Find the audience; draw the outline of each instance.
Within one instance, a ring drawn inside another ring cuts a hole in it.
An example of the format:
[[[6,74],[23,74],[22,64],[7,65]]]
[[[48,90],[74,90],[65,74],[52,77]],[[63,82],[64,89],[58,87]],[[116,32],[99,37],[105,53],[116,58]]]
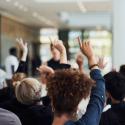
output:
[[[16,48],[10,48],[10,54],[5,61],[5,65],[7,74],[0,69],[0,124],[3,125],[53,125],[125,125],[125,116],[124,118],[125,110],[125,65],[121,65],[119,72],[113,71],[108,73],[103,77],[100,70],[104,69],[107,63],[104,60],[104,58],[97,59],[93,51],[92,44],[88,41],[82,42],[78,36],[78,43],[80,47],[81,53],[78,54],[76,60],[75,60],[78,65],[78,69],[71,68],[72,66],[68,64],[67,57],[66,49],[61,40],[57,40],[51,41],[50,48],[52,54],[52,58],[43,65],[39,65],[36,71],[39,71],[40,75],[40,81],[35,78],[29,77],[27,73],[27,63],[28,47],[26,42],[21,39],[17,39],[18,46],[22,53],[21,58],[19,62],[16,56]],[[88,66],[90,70],[90,76],[86,74],[84,67],[84,56],[86,56],[88,61]],[[108,104],[110,103],[111,107],[105,111],[104,106]],[[9,84],[6,84],[9,86],[4,86],[5,78]],[[4,76],[1,75],[3,72]]]

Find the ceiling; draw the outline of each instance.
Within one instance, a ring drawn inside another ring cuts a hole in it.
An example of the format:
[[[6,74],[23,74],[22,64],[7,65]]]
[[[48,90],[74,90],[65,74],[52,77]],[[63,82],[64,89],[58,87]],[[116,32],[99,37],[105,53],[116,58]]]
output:
[[[84,19],[86,18],[91,20],[90,23],[92,22],[91,18],[86,17],[86,15],[89,16],[89,15],[92,17],[93,14],[95,18],[96,17],[99,17],[100,14],[100,20],[104,14],[104,18],[103,19],[107,19],[107,15],[110,16],[111,16],[112,8],[112,4],[111,0],[0,0],[0,13],[5,16],[9,17],[25,24],[27,24],[36,27],[56,27],[60,28],[75,27],[79,27],[76,24],[80,23],[80,25],[84,27],[86,25],[88,25],[85,22],[84,26],[82,23],[79,22],[84,22]],[[98,24],[101,25],[101,24],[102,23]]]

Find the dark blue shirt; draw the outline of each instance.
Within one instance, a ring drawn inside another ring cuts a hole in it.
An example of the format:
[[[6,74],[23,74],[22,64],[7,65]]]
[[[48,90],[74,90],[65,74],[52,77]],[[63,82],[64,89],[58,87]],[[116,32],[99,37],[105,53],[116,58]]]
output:
[[[105,82],[101,74],[100,70],[96,69],[95,69],[91,71],[90,75],[92,79],[96,81],[96,87],[92,87],[94,88],[92,89],[89,103],[87,107],[86,113],[82,116],[82,118],[77,121],[73,122],[75,121],[69,121],[64,125],[99,125],[99,123],[102,111],[103,111],[105,100]]]

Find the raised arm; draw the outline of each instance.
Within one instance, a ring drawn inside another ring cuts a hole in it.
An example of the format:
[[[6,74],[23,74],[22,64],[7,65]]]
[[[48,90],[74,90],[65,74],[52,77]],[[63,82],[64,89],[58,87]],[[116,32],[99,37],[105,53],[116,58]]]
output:
[[[97,61],[95,55],[93,51],[92,46],[89,41],[82,43],[79,41],[80,46],[82,53],[86,56],[88,60],[88,64],[90,69],[90,75],[93,80],[95,80],[96,84],[96,87],[93,87],[91,92],[89,104],[88,103],[87,109],[85,115],[81,116],[83,117],[77,121],[78,125],[98,125],[100,120],[101,114],[104,106],[105,100],[105,85],[103,77],[102,77],[100,69],[98,67]]]
[[[56,40],[53,42],[53,46],[60,52],[60,64],[67,64],[67,56],[65,46],[64,46],[62,41],[60,40]]]
[[[17,41],[17,43],[19,47],[22,52],[22,54],[20,62],[16,72],[19,72],[26,73],[27,66],[26,61],[28,53],[28,48],[27,43],[25,43],[22,39],[21,37],[20,39],[16,39]]]

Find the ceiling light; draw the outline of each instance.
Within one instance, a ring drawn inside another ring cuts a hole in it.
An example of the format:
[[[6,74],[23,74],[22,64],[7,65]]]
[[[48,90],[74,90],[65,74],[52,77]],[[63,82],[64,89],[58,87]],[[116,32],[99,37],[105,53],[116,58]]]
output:
[[[33,12],[33,16],[36,17],[38,16],[38,13],[37,12]]]
[[[27,12],[28,10],[29,9],[25,7],[23,8],[24,12]]]
[[[6,2],[11,2],[11,0],[6,0]]]
[[[19,7],[19,9],[23,10],[21,9],[23,9],[23,5],[20,4]]]
[[[16,1],[14,4],[14,6],[18,7],[19,5],[20,4]]]
[[[84,13],[86,12],[86,9],[84,5],[81,1],[77,1],[77,4],[81,11]]]

